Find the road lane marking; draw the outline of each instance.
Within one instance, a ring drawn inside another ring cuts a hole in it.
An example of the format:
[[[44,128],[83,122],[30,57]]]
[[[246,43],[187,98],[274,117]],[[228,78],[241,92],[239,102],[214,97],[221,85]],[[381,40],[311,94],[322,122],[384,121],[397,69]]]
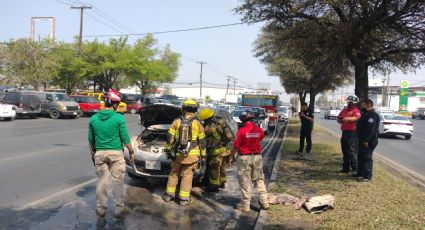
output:
[[[3,159],[1,159],[0,163],[2,163],[8,161],[19,159],[20,159],[33,156],[40,155],[47,153],[58,151],[60,150],[58,149],[51,149],[47,150],[38,152],[33,152],[35,153],[21,155],[7,158]]]
[[[20,211],[33,207],[37,206],[46,202],[56,197],[58,197],[73,191],[81,188],[97,181],[97,178],[95,178],[79,184],[78,184],[74,186],[55,193],[45,196],[42,198],[25,204],[19,207],[13,210]]]

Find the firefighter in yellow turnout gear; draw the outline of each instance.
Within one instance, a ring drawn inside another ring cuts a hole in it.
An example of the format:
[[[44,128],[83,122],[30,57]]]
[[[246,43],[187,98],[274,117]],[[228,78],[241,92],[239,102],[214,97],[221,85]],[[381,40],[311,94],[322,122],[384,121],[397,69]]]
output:
[[[206,108],[201,110],[198,116],[200,120],[204,122],[205,131],[207,147],[209,156],[208,155],[210,170],[210,183],[207,189],[212,192],[218,192],[218,188],[224,188],[227,180],[226,173],[226,161],[231,152],[230,149],[231,144],[229,144],[233,142],[233,137],[231,132],[226,123],[223,119],[217,118],[214,117],[214,112],[211,108]]]
[[[181,175],[181,179],[179,193],[180,205],[184,206],[191,203],[192,201],[190,194],[192,187],[193,172],[197,169],[199,161],[206,156],[205,139],[204,129],[200,121],[196,119],[195,113],[197,112],[198,106],[196,101],[190,99],[183,102],[182,106],[183,116],[174,120],[168,132],[168,145],[167,147],[168,153],[172,160],[171,171],[168,180],[166,191],[163,197],[164,201],[169,202],[175,198],[176,188],[179,181]]]

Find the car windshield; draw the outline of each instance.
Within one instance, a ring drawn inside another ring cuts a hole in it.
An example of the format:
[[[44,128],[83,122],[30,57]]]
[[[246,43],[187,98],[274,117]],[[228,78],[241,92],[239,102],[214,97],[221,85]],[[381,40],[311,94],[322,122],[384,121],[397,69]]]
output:
[[[54,94],[55,100],[60,101],[71,101],[71,99],[68,95],[64,94]]]
[[[403,116],[386,114],[384,116],[385,121],[386,120],[395,120],[402,121],[406,121],[409,119]]]
[[[286,112],[286,108],[281,108],[280,107],[279,112],[284,112],[282,113]]]
[[[97,103],[100,102],[96,99],[98,98],[92,97],[88,97],[87,100],[88,103]]]
[[[231,113],[232,117],[239,117],[240,116],[242,112],[245,112],[242,110],[236,110],[238,111],[234,111]]]

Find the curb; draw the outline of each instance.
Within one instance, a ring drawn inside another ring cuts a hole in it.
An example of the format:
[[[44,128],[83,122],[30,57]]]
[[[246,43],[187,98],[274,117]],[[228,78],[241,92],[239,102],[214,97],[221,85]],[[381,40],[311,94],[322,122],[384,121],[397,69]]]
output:
[[[273,168],[270,180],[267,186],[266,186],[267,191],[268,191],[275,186],[276,176],[277,178],[278,165],[280,161],[282,153],[283,141],[282,144],[279,149],[279,151],[276,157],[275,161],[273,165]],[[263,229],[263,227],[267,220],[267,210],[260,210],[259,214],[256,221],[254,228],[254,230],[259,230]],[[286,135],[288,129],[286,127],[284,134],[283,140],[285,139]],[[285,124],[288,125],[288,124],[289,123]]]
[[[396,171],[402,175],[400,176],[409,180],[408,183],[423,190],[425,190],[425,176],[419,174],[415,172],[384,156],[380,153],[375,151],[374,154],[376,155],[377,161],[381,163],[384,166]],[[326,131],[331,135],[335,137],[340,138],[340,135],[339,135],[335,132],[321,125],[318,125]]]

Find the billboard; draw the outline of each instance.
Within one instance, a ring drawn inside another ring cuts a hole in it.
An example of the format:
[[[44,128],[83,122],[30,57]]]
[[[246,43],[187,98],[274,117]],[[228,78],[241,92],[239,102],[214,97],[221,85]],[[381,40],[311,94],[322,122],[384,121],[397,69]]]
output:
[[[400,84],[400,93],[399,106],[399,110],[402,112],[407,112],[408,104],[408,98],[409,82],[406,80],[402,80]]]

